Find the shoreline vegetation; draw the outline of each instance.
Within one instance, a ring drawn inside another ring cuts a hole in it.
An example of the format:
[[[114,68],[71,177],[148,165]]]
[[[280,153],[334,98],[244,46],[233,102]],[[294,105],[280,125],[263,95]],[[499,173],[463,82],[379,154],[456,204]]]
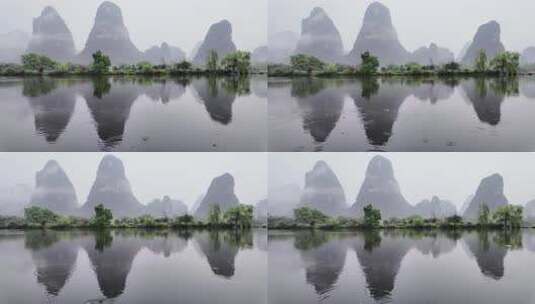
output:
[[[320,211],[309,207],[303,207],[294,209],[294,217],[284,217],[268,216],[268,229],[273,230],[355,230],[396,229],[424,229],[455,230],[459,229],[472,230],[502,230],[506,231],[527,228],[535,228],[535,224],[524,221],[523,214],[523,207],[519,206],[511,205],[502,206],[491,212],[487,205],[483,204],[480,207],[478,218],[474,220],[466,220],[462,217],[458,215],[454,215],[442,218],[425,218],[419,215],[414,215],[404,218],[396,218],[382,219],[380,210],[373,208],[372,204],[363,208],[363,216],[359,218],[338,216],[340,217],[333,217],[326,215]]]
[[[86,218],[74,216],[65,216],[57,214],[45,208],[33,206],[24,209],[24,217],[14,216],[4,216],[0,215],[0,230],[13,229],[22,229],[26,230],[37,229],[67,230],[72,229],[135,229],[139,228],[144,229],[219,229],[248,230],[254,228],[266,228],[265,224],[254,220],[253,212],[254,208],[253,206],[241,204],[224,212],[216,205],[212,206],[206,219],[197,219],[193,216],[189,214],[173,217],[155,217],[151,215],[143,215],[136,217],[130,217],[114,218],[111,210],[106,208],[101,204],[94,207],[94,216],[90,218]]]
[[[289,64],[268,64],[268,77],[323,77],[327,78],[346,77],[394,77],[398,76],[441,77],[451,77],[455,76],[474,77],[513,77],[521,75],[535,75],[533,68],[532,66],[520,67],[520,55],[515,52],[504,52],[489,60],[484,50],[481,50],[478,56],[472,66],[466,66],[454,61],[448,63],[437,65],[433,64],[423,65],[414,62],[398,65],[381,66],[379,59],[369,52],[361,53],[361,64],[354,66],[342,64],[326,63],[313,56],[302,54],[291,56]]]
[[[154,65],[147,61],[143,61],[136,64],[131,64],[113,65],[109,57],[100,51],[96,51],[93,55],[93,63],[87,66],[79,64],[57,62],[45,56],[33,53],[26,54],[21,56],[21,64],[11,63],[0,63],[0,76],[22,77],[31,76],[125,76],[133,75],[146,76],[234,76],[245,77],[251,74],[266,74],[267,67],[261,64],[252,65],[251,61],[251,53],[244,51],[237,51],[226,55],[222,58],[219,58],[216,52],[212,51],[208,57],[205,66],[195,66],[191,62],[184,60],[174,64],[166,64]]]

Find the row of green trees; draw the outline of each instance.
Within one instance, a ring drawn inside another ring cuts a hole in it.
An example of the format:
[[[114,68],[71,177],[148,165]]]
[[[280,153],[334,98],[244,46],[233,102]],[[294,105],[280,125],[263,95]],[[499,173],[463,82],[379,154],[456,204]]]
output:
[[[92,54],[93,62],[88,66],[79,65],[70,63],[60,63],[53,60],[46,56],[32,53],[22,55],[22,69],[18,69],[20,73],[28,72],[42,75],[46,72],[50,74],[94,74],[98,75],[111,74],[162,74],[211,73],[241,75],[247,75],[251,69],[251,53],[244,51],[237,51],[226,55],[220,60],[218,55],[215,50],[210,51],[206,64],[204,69],[194,67],[191,62],[184,60],[173,65],[154,65],[147,61],[143,61],[136,64],[127,65],[113,66],[109,57],[100,50]],[[16,70],[16,66],[9,65],[9,69],[14,72]]]
[[[293,219],[288,218],[272,217],[268,217],[268,227],[274,229],[280,228],[284,229],[289,228],[348,228],[464,228],[478,228],[482,229],[489,228],[504,229],[508,230],[523,227],[523,207],[512,205],[501,206],[492,213],[486,204],[482,205],[477,223],[465,222],[461,216],[455,215],[441,219],[435,218],[426,219],[418,215],[415,215],[404,218],[391,218],[387,220],[383,220],[380,210],[375,208],[371,204],[364,207],[362,211],[363,215],[361,219],[342,217],[331,217],[326,215],[319,210],[307,207],[303,207],[295,209]]]
[[[361,61],[359,65],[355,67],[339,64],[328,64],[313,56],[302,54],[298,54],[290,57],[290,66],[278,65],[270,65],[268,69],[270,75],[275,76],[306,75],[330,76],[331,75],[361,75],[365,76],[376,75],[424,75],[483,74],[507,76],[513,76],[518,75],[520,54],[513,52],[504,52],[499,54],[489,61],[484,50],[481,50],[474,63],[474,67],[463,67],[458,63],[454,61],[440,65],[421,65],[415,62],[399,65],[391,65],[384,67],[380,67],[379,59],[368,51],[361,54]]]
[[[483,227],[492,226],[498,226],[507,229],[520,228],[523,223],[523,206],[510,205],[500,206],[492,213],[489,208],[487,204],[480,204],[478,219],[478,224]]]
[[[211,207],[207,219],[203,220],[197,220],[191,215],[187,214],[171,218],[166,217],[156,218],[150,215],[144,215],[137,217],[127,217],[115,219],[111,210],[100,204],[94,208],[94,216],[89,219],[72,216],[64,216],[56,214],[48,209],[35,206],[25,208],[23,219],[15,217],[0,217],[0,227],[3,228],[170,228],[174,227],[213,228],[224,228],[249,229],[254,225],[253,206],[242,204],[223,212],[219,206],[215,205]]]
[[[480,73],[493,72],[497,72],[501,75],[508,76],[514,76],[518,74],[520,63],[520,55],[515,52],[506,52],[500,53],[489,62],[486,52],[482,49],[479,53],[475,61],[474,66],[475,71]]]

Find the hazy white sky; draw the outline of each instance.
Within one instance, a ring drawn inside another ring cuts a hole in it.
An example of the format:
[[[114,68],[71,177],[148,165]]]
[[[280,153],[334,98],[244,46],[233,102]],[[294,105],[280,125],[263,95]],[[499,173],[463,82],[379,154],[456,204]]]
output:
[[[382,153],[381,155],[392,161],[395,176],[400,185],[403,195],[411,204],[415,204],[424,199],[429,199],[434,195],[450,200],[459,207],[469,195],[475,193],[481,179],[494,173],[500,173],[504,178],[504,193],[512,204],[524,204],[529,201],[535,199],[535,153]],[[311,170],[318,160],[325,160],[337,175],[345,191],[348,203],[352,204],[356,198],[359,188],[363,181],[368,163],[377,153],[270,153],[269,158],[269,186],[273,187],[287,183],[295,183],[303,187],[305,173]]]
[[[228,172],[234,176],[236,185],[235,192],[241,203],[255,204],[260,200],[266,198],[267,170],[267,157],[265,153],[223,153],[211,152],[209,153],[0,153],[0,185],[28,184],[33,187],[36,172],[44,167],[47,161],[51,159],[57,160],[71,180],[75,187],[80,203],[84,203],[95,179],[98,165],[104,155],[113,154],[122,160],[126,169],[126,174],[132,186],[134,193],[140,202],[145,204],[156,198],[160,198],[167,195],[177,199],[181,199],[190,207],[198,197],[206,191],[213,178]]]
[[[502,39],[507,49],[520,51],[529,46],[535,45],[535,19],[532,15],[535,11],[535,1],[529,0],[379,0],[390,9],[394,25],[397,30],[400,41],[408,50],[412,51],[431,42],[450,48],[457,55],[464,45],[473,38],[478,26],[491,20],[497,20],[502,26]],[[300,34],[301,20],[309,15],[311,10],[316,6],[324,8],[334,22],[341,34],[346,51],[351,49],[360,29],[366,8],[373,0],[269,0],[269,13],[268,22],[271,33],[286,30],[291,30]]]
[[[113,0],[121,9],[132,40],[140,50],[144,50],[153,45],[160,44],[164,41],[181,48],[189,54],[195,45],[203,39],[210,25],[223,19],[229,20],[233,25],[233,39],[239,49],[245,49],[252,50],[261,45],[265,45],[267,40],[267,0],[152,0],[148,1],[134,0]],[[32,28],[32,20],[39,15],[45,6],[50,5],[55,7],[68,25],[74,37],[77,49],[82,49],[91,30],[98,7],[105,0],[0,0],[0,32],[8,32],[19,28],[31,34]]]

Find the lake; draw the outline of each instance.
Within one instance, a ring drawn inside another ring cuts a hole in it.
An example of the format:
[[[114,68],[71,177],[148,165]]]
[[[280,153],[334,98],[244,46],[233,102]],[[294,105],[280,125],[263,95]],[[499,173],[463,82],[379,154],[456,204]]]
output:
[[[270,151],[455,151],[535,151],[535,105],[535,77],[523,77],[510,79],[488,78],[460,78],[436,79],[397,77],[392,78],[340,79],[304,79],[268,78],[268,127]]]
[[[265,151],[267,138],[267,81],[265,77],[257,76],[248,78],[156,78],[152,77],[64,78],[37,77],[33,78],[0,78],[0,151],[173,151]]]
[[[535,277],[535,230],[527,230],[515,233],[491,232],[440,232],[404,231],[338,232],[306,231],[294,232],[270,230],[268,238],[269,250],[268,298],[270,304],[303,303],[330,303],[334,304],[357,303],[449,304],[454,303],[487,304],[500,303],[530,304],[535,303],[535,291],[533,284]]]
[[[267,258],[267,230],[257,230],[241,233],[230,231],[167,231],[124,230],[99,232],[81,231],[0,231],[0,303],[20,304],[29,303],[181,303],[266,304]]]

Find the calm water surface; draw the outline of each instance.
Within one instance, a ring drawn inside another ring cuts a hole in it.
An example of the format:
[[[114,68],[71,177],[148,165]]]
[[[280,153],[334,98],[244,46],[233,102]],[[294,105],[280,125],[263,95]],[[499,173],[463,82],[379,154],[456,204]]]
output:
[[[376,303],[491,304],[505,303],[528,304],[535,303],[535,291],[533,283],[535,279],[535,230],[527,230],[520,232],[507,234],[499,232],[461,232],[453,233],[396,231],[388,232],[294,232],[270,231],[268,239],[269,246],[268,297],[270,304],[300,303],[331,303],[335,304],[354,303]]]
[[[268,82],[269,92],[268,113],[269,151],[463,151],[535,151],[535,86],[535,77],[523,77],[514,79],[481,78],[451,79],[444,80],[403,78],[373,79],[296,79],[270,78]]]
[[[135,231],[94,232],[12,231],[0,231],[0,303],[20,304],[29,303],[181,303],[266,304],[267,258],[267,232],[262,230],[240,234],[228,231],[218,232],[154,232],[137,230]]]
[[[267,132],[267,80],[261,76],[243,79],[231,78],[62,78],[0,78],[0,151],[266,151]]]

